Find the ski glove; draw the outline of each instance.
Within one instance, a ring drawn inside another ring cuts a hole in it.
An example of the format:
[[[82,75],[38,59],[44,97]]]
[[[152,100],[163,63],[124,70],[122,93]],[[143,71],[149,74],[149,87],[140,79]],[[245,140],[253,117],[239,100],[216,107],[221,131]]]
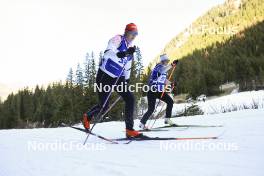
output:
[[[126,52],[122,51],[121,51],[116,54],[118,58],[122,58],[126,57]]]
[[[178,60],[174,60],[171,65],[174,66],[178,64],[176,63],[180,62]]]
[[[136,49],[136,46],[132,46],[134,47],[130,47],[126,50],[128,51],[121,51],[116,54],[118,58],[123,58],[129,55],[135,54],[134,53]]]
[[[136,50],[136,46],[132,46],[134,47],[129,47],[126,52],[128,55],[132,55]]]
[[[171,86],[174,87],[176,86],[176,81],[172,82],[171,81]]]

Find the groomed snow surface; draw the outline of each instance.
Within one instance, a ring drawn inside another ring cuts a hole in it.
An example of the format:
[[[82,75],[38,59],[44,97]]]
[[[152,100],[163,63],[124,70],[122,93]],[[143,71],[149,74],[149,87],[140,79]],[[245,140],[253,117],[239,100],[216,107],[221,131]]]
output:
[[[224,127],[214,127],[200,128],[196,127],[184,128],[174,128],[162,129],[169,131],[149,132],[145,133],[146,135],[164,137],[189,137],[212,136],[221,135],[219,139],[211,140],[171,141],[134,141],[129,144],[110,144],[93,136],[89,137],[88,142],[84,148],[82,144],[86,136],[85,133],[69,128],[9,130],[0,130],[0,176],[78,176],[83,175],[90,176],[94,175],[99,176],[140,176],[144,175],[171,176],[225,176],[229,175],[236,176],[264,176],[263,166],[264,160],[263,154],[264,138],[264,109],[248,109],[234,112],[202,115],[203,116],[184,117],[172,119],[177,123],[185,125],[189,124],[194,125],[224,125]],[[94,132],[110,138],[115,138],[124,137],[124,122],[108,122],[99,124],[94,128]],[[163,120],[161,119],[156,122],[155,126],[163,126]],[[139,121],[135,120],[135,127],[137,128]]]
[[[247,109],[253,109],[257,107],[259,109],[264,109],[264,90],[260,90],[258,91],[249,91],[245,92],[235,93],[225,96],[208,100],[204,102],[200,101],[201,102],[196,103],[201,109],[205,114],[213,114],[227,112],[240,110]],[[184,103],[180,104],[175,104],[173,109],[173,113],[174,115],[178,114],[182,112],[188,107],[192,105],[191,103]]]

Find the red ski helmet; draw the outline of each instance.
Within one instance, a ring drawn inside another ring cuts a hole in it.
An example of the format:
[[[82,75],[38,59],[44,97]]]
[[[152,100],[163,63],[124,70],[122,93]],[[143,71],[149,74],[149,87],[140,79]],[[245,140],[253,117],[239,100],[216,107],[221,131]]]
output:
[[[138,30],[136,25],[134,23],[131,23],[127,24],[125,29],[125,33],[130,32],[136,35],[138,34]]]

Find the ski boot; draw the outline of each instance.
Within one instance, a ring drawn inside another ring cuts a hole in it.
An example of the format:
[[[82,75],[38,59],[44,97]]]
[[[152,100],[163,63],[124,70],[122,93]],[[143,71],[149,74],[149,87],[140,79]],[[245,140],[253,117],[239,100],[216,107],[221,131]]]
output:
[[[146,125],[140,122],[139,127],[140,129],[146,131],[150,130]]]
[[[88,131],[90,130],[90,120],[86,112],[85,114],[84,112],[83,117],[83,122],[82,120],[84,128]]]
[[[143,133],[141,133],[133,129],[132,130],[128,129],[126,129],[126,137],[129,138],[139,138],[143,136]]]
[[[170,126],[176,126],[174,127],[179,126],[173,122],[170,118],[165,118],[164,123]]]

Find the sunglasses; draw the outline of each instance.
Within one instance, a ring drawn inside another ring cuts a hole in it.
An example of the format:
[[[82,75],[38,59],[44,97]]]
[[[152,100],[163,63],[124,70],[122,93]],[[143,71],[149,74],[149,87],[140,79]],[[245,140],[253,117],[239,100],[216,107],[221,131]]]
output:
[[[135,36],[139,35],[138,34],[138,32],[136,31],[129,31],[128,34]]]
[[[160,62],[163,64],[168,64],[169,62],[169,60],[164,60]]]

